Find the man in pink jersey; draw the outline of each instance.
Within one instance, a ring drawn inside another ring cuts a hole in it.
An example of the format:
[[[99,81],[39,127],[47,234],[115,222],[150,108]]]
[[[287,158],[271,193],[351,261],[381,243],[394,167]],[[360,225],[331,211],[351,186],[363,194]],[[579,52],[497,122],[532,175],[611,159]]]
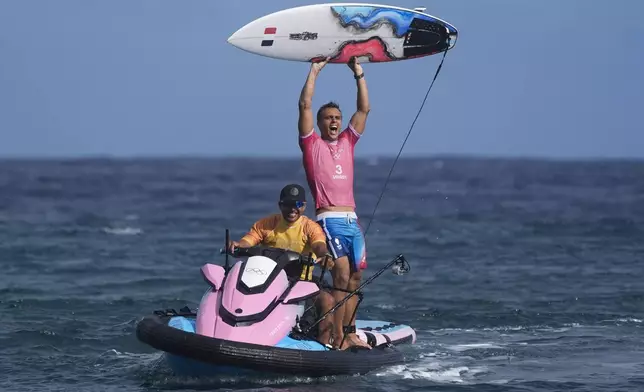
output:
[[[338,105],[332,101],[324,105],[317,111],[317,123],[321,136],[315,132],[312,108],[312,100],[316,78],[328,60],[312,64],[299,100],[299,144],[303,154],[303,162],[308,184],[315,201],[316,219],[325,232],[329,249],[335,258],[335,265],[332,271],[333,282],[335,287],[353,291],[360,285],[362,270],[366,268],[366,253],[364,236],[357,219],[353,192],[354,152],[355,145],[363,133],[370,108],[366,83],[361,65],[354,58],[348,65],[353,72],[357,85],[357,110],[352,116],[347,127],[341,132],[342,114]],[[367,343],[362,341],[355,333],[355,316],[352,320],[358,297],[354,296],[334,313],[334,334],[336,347],[344,340],[342,346],[336,348],[345,349],[354,345],[369,347]],[[341,301],[348,293],[334,290],[333,295],[336,302]]]

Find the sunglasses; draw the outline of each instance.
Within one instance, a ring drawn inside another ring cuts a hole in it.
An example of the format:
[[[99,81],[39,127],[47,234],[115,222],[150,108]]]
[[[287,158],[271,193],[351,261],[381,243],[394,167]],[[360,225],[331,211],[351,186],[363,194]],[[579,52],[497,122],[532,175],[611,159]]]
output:
[[[298,209],[302,208],[304,206],[304,202],[300,201],[290,202],[282,202],[281,200],[280,205],[281,205],[288,208],[292,208],[294,207]]]

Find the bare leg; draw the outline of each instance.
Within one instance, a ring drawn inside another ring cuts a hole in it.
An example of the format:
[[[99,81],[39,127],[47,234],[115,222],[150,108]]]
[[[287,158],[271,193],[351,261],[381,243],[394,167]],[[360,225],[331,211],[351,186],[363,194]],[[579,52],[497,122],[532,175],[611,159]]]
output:
[[[333,280],[333,286],[337,288],[348,289],[350,270],[348,257],[344,256],[335,260],[335,265],[331,271]],[[344,316],[346,307],[346,303],[337,308],[333,315],[334,347],[339,348],[339,345],[344,336],[343,329]],[[348,294],[346,292],[338,290],[332,290],[332,294],[334,301],[336,304],[343,300]]]
[[[354,312],[356,309],[358,297],[354,295],[346,303],[344,314],[344,325],[348,325],[355,326],[355,321],[357,317],[357,313],[354,317]],[[347,334],[343,348],[348,344],[371,348],[368,344],[361,339],[354,333]],[[349,281],[348,290],[353,291],[359,287],[362,277],[361,271],[356,271],[351,273]]]
[[[318,341],[323,344],[329,344],[332,330],[333,326],[333,314],[330,314],[323,319],[318,325]],[[319,314],[321,315],[325,313],[331,309],[335,304],[334,298],[329,292],[322,290],[318,296],[316,300],[316,305],[319,309]]]

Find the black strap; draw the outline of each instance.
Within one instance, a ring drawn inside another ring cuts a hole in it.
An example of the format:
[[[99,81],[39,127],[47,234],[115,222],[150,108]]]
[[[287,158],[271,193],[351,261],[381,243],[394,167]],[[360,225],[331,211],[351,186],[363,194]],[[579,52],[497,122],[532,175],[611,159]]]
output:
[[[355,325],[350,325],[346,326],[343,326],[343,333],[346,334],[352,333],[356,333],[356,329]]]

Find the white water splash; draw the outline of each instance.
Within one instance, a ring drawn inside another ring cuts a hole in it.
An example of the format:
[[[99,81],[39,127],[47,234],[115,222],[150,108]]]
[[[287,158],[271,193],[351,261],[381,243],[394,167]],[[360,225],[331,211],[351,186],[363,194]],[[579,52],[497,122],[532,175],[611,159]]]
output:
[[[417,348],[421,351],[415,359],[405,364],[389,367],[379,372],[373,373],[377,377],[386,377],[390,379],[402,379],[425,380],[441,384],[468,384],[472,382],[474,377],[478,374],[487,372],[486,368],[478,366],[474,367],[468,366],[469,359],[451,355],[449,349],[441,345],[436,345],[434,341],[427,341],[423,342],[419,342]]]
[[[148,368],[156,366],[162,359],[162,353],[139,353],[121,352],[115,349],[110,349],[100,354],[96,359],[93,366],[97,368],[105,367],[113,371],[116,369],[133,369]]]
[[[394,366],[374,374],[378,377],[390,377],[406,379],[426,380],[438,383],[449,384],[461,384],[468,383],[470,379],[478,374],[487,372],[487,368],[481,367],[471,368],[465,365],[454,362],[453,359],[441,358],[435,354],[430,353],[421,355],[420,359],[410,364]]]
[[[622,318],[614,319],[604,320],[604,322],[608,322],[627,323],[632,323],[639,324],[643,322],[643,320],[629,317],[630,318]]]
[[[105,227],[107,228],[103,228],[103,231],[108,234],[117,235],[138,235],[143,233],[143,230],[138,228],[130,227],[119,228],[115,228]]]
[[[501,349],[504,347],[498,344],[492,343],[471,343],[469,344],[460,344],[449,346],[448,345],[447,349],[458,352],[461,352],[474,349]]]
[[[375,304],[374,307],[386,310],[391,310],[400,307],[400,305],[392,304]]]
[[[550,332],[564,332],[574,328],[584,327],[584,325],[577,323],[568,323],[563,325],[563,327],[555,327],[543,325],[517,326],[512,325],[480,328],[448,328],[426,331],[427,332],[437,336],[446,334],[450,334],[454,332],[477,333],[482,331],[491,332],[516,332],[527,331]],[[618,321],[617,319],[612,321]]]

